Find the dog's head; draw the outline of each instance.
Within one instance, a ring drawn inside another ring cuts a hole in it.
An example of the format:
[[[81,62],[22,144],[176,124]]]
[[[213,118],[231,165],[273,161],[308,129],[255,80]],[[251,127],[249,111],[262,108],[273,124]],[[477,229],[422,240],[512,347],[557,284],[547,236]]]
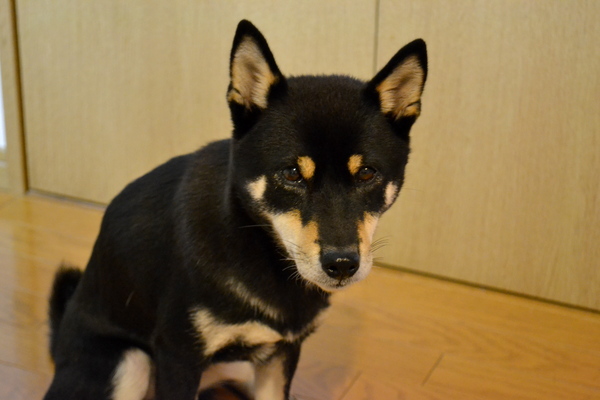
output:
[[[242,20],[239,25],[234,40],[230,63],[231,80],[227,96],[234,125],[232,156],[234,190],[258,223],[267,225],[284,253],[294,264],[300,278],[327,291],[332,291],[363,279],[372,267],[372,239],[378,219],[394,202],[402,185],[409,152],[409,130],[420,113],[421,96],[427,73],[426,47],[422,40],[417,40],[402,48],[369,83],[342,76],[303,76],[286,79],[279,70],[265,39],[251,23]]]

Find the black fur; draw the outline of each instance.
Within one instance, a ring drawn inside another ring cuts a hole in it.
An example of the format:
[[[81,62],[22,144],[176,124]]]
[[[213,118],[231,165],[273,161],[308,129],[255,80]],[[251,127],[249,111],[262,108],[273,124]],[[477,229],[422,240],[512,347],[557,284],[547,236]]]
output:
[[[65,312],[68,302],[74,293],[79,282],[83,274],[82,271],[74,267],[63,265],[56,274],[53,285],[49,302],[49,316],[51,328],[51,336],[50,340],[51,354],[54,358],[54,351],[57,339],[58,328]]]
[[[62,269],[57,275],[50,303],[53,357],[56,367],[55,377],[45,399],[112,399],[115,373],[127,351],[138,350],[149,356],[155,368],[155,399],[195,399],[202,372],[214,362],[246,360],[263,369],[273,364],[274,380],[280,372],[284,380],[277,398],[287,398],[304,338],[314,331],[314,320],[329,304],[330,292],[353,282],[353,275],[363,264],[349,272],[346,264],[368,256],[358,251],[365,242],[359,229],[369,216],[380,216],[391,204],[390,188],[400,189],[409,152],[408,137],[414,117],[409,122],[393,119],[381,112],[377,87],[408,55],[417,55],[426,76],[426,55],[424,41],[415,41],[400,51],[370,83],[343,76],[308,76],[285,79],[280,72],[263,36],[251,23],[242,20],[236,33],[231,57],[232,71],[241,43],[257,45],[249,60],[269,68],[247,67],[268,75],[271,83],[263,97],[240,98],[243,88],[230,84],[228,97],[234,126],[233,139],[214,142],[194,153],[174,158],[128,185],[108,206],[85,274],[73,269]],[[283,226],[294,231],[319,232],[306,246],[319,249],[321,264],[313,271],[317,278],[307,278],[292,245],[281,234],[282,226],[276,226],[282,214],[298,226]],[[284,172],[306,155],[317,167],[303,179],[288,180]],[[363,182],[349,168],[349,159],[357,153],[374,174]],[[225,330],[242,326],[251,330],[224,337],[210,329],[217,323]],[[328,272],[323,258],[349,253],[348,260],[333,263]],[[212,399],[219,390],[204,393],[202,399]],[[229,388],[230,395],[242,395]],[[267,339],[275,333],[279,340]],[[250,184],[259,185],[254,193]]]

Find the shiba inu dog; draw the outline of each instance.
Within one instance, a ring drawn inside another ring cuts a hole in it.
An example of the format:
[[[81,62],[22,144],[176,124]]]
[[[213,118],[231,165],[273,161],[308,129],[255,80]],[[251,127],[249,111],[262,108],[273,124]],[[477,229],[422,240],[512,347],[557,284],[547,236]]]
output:
[[[287,400],[303,340],[315,330],[321,312],[328,307],[330,294],[365,278],[372,266],[372,239],[379,217],[394,203],[402,186],[409,150],[409,132],[421,109],[421,97],[427,74],[426,45],[418,39],[403,47],[369,83],[345,76],[283,77],[263,36],[249,21],[241,21],[236,31],[230,60],[230,83],[227,94],[233,123],[233,138],[212,143],[196,152],[172,159],[128,185],[109,205],[85,272],[65,267],[57,273],[50,301],[51,353],[57,371],[44,399],[185,400],[216,398],[218,390],[199,393],[204,372],[213,364],[245,360],[255,369],[253,383],[245,390],[231,388],[229,395],[260,400]]]

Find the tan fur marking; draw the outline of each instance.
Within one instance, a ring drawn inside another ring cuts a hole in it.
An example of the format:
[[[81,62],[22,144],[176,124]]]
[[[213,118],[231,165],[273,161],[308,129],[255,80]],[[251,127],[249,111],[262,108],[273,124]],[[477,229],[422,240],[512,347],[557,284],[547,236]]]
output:
[[[306,156],[303,156],[298,158],[297,162],[301,172],[302,176],[305,180],[309,180],[314,176],[315,170],[316,167],[314,162],[310,157]]]
[[[391,182],[386,186],[385,193],[385,204],[386,208],[389,208],[393,204],[397,197],[398,193],[398,185],[392,182]]]
[[[259,201],[263,199],[264,193],[266,189],[267,181],[266,177],[263,175],[258,178],[247,185],[248,191],[254,200]]]
[[[252,321],[240,324],[225,324],[217,321],[209,311],[205,309],[198,309],[192,313],[192,321],[199,333],[205,344],[204,355],[209,356],[229,345],[237,341],[244,343],[245,345],[252,346],[268,344],[273,344],[283,339],[281,334],[269,327],[256,321]]]
[[[363,156],[361,155],[355,154],[350,157],[347,165],[349,170],[352,175],[355,175],[359,170],[362,165],[363,167]]]
[[[289,255],[295,262],[299,273],[306,280],[314,283],[322,280],[319,256],[320,256],[320,246],[318,243],[319,235],[317,222],[311,221],[303,226],[299,210],[293,210],[289,212],[280,214],[268,214],[267,216],[271,221],[275,232],[281,244],[287,251]]]
[[[230,277],[226,282],[227,287],[235,295],[246,303],[250,305],[258,311],[271,318],[277,320],[281,320],[282,313],[276,308],[268,304],[259,297],[252,293],[250,291],[242,282],[237,281]]]
[[[252,38],[247,37],[238,47],[233,59],[231,69],[231,80],[232,88],[229,92],[227,97],[229,102],[233,101],[242,105],[249,109],[254,105],[264,110],[267,106],[267,100],[269,91],[272,85],[276,83],[278,79],[272,72],[257,44]]]
[[[310,221],[304,228],[305,235],[304,240],[306,247],[314,246],[314,250],[320,249],[317,243],[319,238],[318,231],[318,226],[316,222]]]
[[[271,215],[275,230],[279,233],[281,238],[284,242],[283,245],[290,250],[297,252],[299,248],[306,255],[314,254],[318,255],[320,251],[320,247],[317,243],[318,239],[318,227],[316,222],[312,221],[303,226],[299,210],[293,210],[287,213]]]
[[[417,117],[420,113],[420,101],[424,80],[424,71],[416,56],[411,56],[400,65],[382,82],[377,87],[380,96],[381,108],[384,114],[391,114],[396,120],[402,117],[413,116]]]
[[[359,249],[361,260],[361,267],[362,269],[363,259],[365,264],[371,264],[372,262],[371,246],[373,238],[378,221],[378,216],[369,213],[365,213],[363,221],[360,221],[358,225]]]

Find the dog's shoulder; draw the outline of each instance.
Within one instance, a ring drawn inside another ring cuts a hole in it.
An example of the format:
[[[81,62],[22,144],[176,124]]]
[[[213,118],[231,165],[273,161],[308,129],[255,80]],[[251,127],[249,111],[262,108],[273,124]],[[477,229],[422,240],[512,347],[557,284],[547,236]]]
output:
[[[156,202],[158,207],[163,208],[171,202],[178,191],[182,190],[181,185],[208,184],[215,181],[216,176],[225,176],[228,162],[230,140],[222,140],[211,143],[195,152],[175,157],[160,165],[144,175],[134,180],[121,191],[109,205],[108,211],[124,206],[142,206],[146,208]]]

